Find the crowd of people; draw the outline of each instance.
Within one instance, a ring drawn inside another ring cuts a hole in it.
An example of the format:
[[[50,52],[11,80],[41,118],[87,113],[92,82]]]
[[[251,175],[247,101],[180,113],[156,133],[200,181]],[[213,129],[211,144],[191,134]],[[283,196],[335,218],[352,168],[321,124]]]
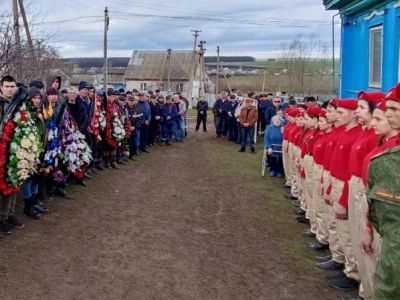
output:
[[[1,92],[0,100],[0,231],[5,235],[11,234],[14,229],[25,228],[16,210],[17,194],[21,193],[24,200],[24,213],[31,218],[38,219],[49,211],[45,204],[46,199],[55,195],[68,198],[67,185],[75,183],[86,186],[85,180],[90,179],[98,172],[108,168],[118,169],[129,161],[144,153],[149,153],[149,148],[158,145],[169,145],[173,142],[183,142],[187,135],[186,117],[189,103],[179,92],[163,97],[159,90],[142,93],[135,89],[131,91],[109,89],[105,91],[96,90],[85,81],[80,82],[78,90],[72,87],[61,89],[61,77],[57,76],[51,77],[45,84],[41,81],[32,81],[28,87],[17,82],[12,76],[6,75],[0,81]]]

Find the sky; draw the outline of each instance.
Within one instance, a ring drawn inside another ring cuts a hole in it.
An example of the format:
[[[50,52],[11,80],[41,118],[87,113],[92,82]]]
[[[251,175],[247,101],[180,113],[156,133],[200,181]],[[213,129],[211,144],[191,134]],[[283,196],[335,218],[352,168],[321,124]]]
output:
[[[98,0],[94,1],[72,0],[24,0],[34,38],[47,40],[58,49],[62,57],[86,57],[103,56],[104,14],[105,5],[108,7],[110,19],[108,34],[108,56],[131,56],[133,49],[193,49],[194,38],[191,29],[201,30],[199,40],[206,41],[206,55],[216,55],[216,47],[220,46],[222,56],[233,55],[246,55],[262,59],[280,57],[283,45],[287,44],[300,34],[307,38],[313,36],[331,49],[331,17],[337,11],[326,11],[321,0],[204,0],[200,1],[188,0]],[[0,5],[0,12],[11,12],[12,0],[1,0]],[[340,25],[336,25],[336,36],[339,36]]]

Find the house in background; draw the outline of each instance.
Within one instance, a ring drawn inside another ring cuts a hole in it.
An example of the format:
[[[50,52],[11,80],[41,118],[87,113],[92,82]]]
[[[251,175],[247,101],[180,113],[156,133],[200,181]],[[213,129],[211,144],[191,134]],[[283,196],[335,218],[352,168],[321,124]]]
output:
[[[339,10],[341,17],[341,66],[340,89],[340,97],[345,98],[352,97],[356,97],[358,92],[362,90],[387,92],[392,87],[396,85],[400,79],[399,55],[400,55],[399,35],[400,21],[400,1],[364,0],[324,0],[323,2],[327,10]]]
[[[165,50],[135,50],[132,54],[131,58],[125,71],[125,82],[127,90],[138,89],[136,90],[143,91],[159,89],[167,93],[179,92],[193,102],[198,98],[200,94],[210,88],[210,81],[203,69],[200,54],[191,50],[171,50],[170,53]]]

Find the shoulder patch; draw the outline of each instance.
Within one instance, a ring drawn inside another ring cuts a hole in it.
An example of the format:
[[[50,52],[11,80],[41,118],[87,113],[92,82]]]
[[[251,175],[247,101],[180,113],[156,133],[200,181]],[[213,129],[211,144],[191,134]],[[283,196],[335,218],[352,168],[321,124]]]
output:
[[[381,198],[384,199],[400,203],[400,195],[398,194],[394,194],[381,189],[379,189],[374,192],[374,193],[376,196]]]

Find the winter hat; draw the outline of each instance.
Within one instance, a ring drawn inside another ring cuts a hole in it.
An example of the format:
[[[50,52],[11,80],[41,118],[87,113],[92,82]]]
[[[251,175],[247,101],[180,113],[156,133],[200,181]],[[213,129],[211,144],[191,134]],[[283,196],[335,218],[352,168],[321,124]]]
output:
[[[54,88],[51,87],[47,89],[46,94],[49,95],[58,95],[58,90]]]
[[[44,85],[42,81],[38,80],[33,80],[35,81],[30,82],[29,87],[34,87],[38,89],[40,89],[44,88]]]
[[[85,81],[81,81],[79,84],[79,91],[83,89],[87,89],[89,88],[89,84]]]
[[[28,99],[32,99],[37,96],[41,96],[40,97],[42,96],[40,90],[34,86],[30,88],[28,94]]]

